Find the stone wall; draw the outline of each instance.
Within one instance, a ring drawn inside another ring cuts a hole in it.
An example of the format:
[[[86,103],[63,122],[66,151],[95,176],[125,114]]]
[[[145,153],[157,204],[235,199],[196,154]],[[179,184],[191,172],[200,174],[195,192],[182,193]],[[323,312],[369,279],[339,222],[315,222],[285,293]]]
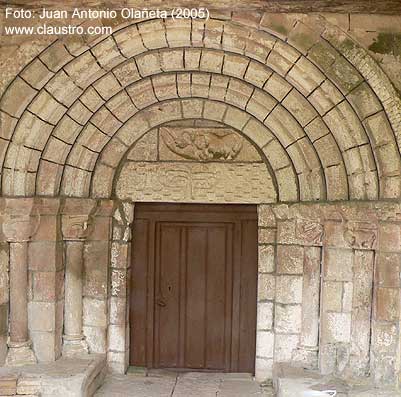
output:
[[[388,203],[352,203],[346,204],[260,206],[259,253],[260,257],[259,296],[258,345],[257,355],[269,373],[271,364],[277,362],[288,362],[308,368],[318,368],[322,374],[334,374],[344,377],[362,377],[371,375],[378,384],[392,384],[398,381],[400,352],[399,344],[400,260],[400,242],[401,230],[400,205]]]
[[[259,255],[256,375],[258,379],[271,378],[274,364],[284,362],[343,377],[372,377],[377,384],[397,384],[400,371],[400,322],[401,208],[399,204],[388,202],[360,202],[335,204],[259,204]],[[28,329],[35,357],[40,362],[50,362],[72,351],[66,349],[66,342],[70,342],[65,316],[70,316],[69,310],[77,310],[80,300],[83,340],[88,352],[107,354],[110,369],[123,374],[129,361],[129,332],[130,260],[135,238],[131,233],[134,209],[133,203],[119,201],[78,199],[30,199],[35,209],[30,221],[37,224],[28,243]],[[78,304],[67,307],[65,285],[76,288],[64,274],[71,260],[71,244],[76,247],[83,246],[82,295],[72,295]],[[10,249],[15,250],[14,240],[5,241],[4,234],[1,240],[2,256],[0,279],[5,287],[14,267],[16,257],[7,255]],[[3,363],[7,352],[6,339],[7,332],[8,292],[3,288],[1,352]],[[1,204],[8,214],[12,214],[17,199],[0,199]],[[81,229],[84,211],[90,211],[90,229]],[[2,228],[10,237],[10,229],[5,228],[7,219],[2,216]],[[79,240],[71,240],[73,230]],[[87,230],[83,241],[82,230]]]

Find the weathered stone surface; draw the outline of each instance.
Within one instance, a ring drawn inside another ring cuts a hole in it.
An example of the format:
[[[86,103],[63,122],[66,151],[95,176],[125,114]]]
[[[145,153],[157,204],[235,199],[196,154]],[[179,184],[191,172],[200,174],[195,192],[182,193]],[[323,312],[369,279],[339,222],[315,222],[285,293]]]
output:
[[[235,166],[228,164],[185,164],[175,163],[158,164],[129,162],[123,167],[117,185],[117,195],[122,198],[130,198],[137,201],[147,200],[151,193],[153,201],[177,200],[191,202],[201,200],[209,202],[236,202],[240,200],[244,202],[269,202],[274,200],[274,190],[264,167],[254,164],[241,166],[241,174],[237,174]],[[134,184],[127,184],[127,175],[136,175]],[[135,185],[135,192],[131,189]],[[153,190],[152,194],[149,188]]]
[[[213,8],[209,20],[152,19],[125,26],[121,20],[113,21],[114,36],[61,38],[53,42],[39,38],[27,46],[24,38],[5,37],[1,46],[6,55],[0,66],[2,80],[0,157],[3,195],[47,195],[118,197],[122,186],[130,192],[123,198],[147,201],[208,202],[268,203],[276,202],[399,199],[401,190],[399,99],[386,75],[393,76],[389,62],[398,65],[394,59],[396,33],[390,33],[390,48],[383,47],[382,29],[396,31],[394,20],[375,15],[356,15],[351,11],[367,9],[359,4],[348,5],[351,15],[262,14],[261,9],[310,10],[310,6],[249,3],[234,7],[227,1]],[[284,330],[297,328],[297,334],[280,334],[276,341],[277,358],[288,360],[313,355],[317,336],[318,295],[322,293],[321,371],[344,373],[350,368],[363,375],[369,368],[369,332],[372,319],[371,371],[378,382],[395,379],[396,347],[387,341],[399,338],[393,326],[399,323],[399,260],[400,246],[399,209],[382,209],[386,206],[374,200],[374,212],[387,219],[376,220],[363,201],[353,204],[325,204],[280,208],[272,215],[266,207],[261,213],[259,234],[259,296],[262,322],[270,331],[272,326],[267,307],[273,306]],[[256,161],[256,153],[237,158],[237,164],[187,164],[181,154],[147,148],[158,143],[156,134],[131,147],[152,126],[184,119],[189,123],[185,128],[218,129],[220,125],[195,124],[200,120],[222,122],[246,137],[264,161],[252,166],[239,161]],[[102,218],[85,254],[85,300],[104,306],[110,291],[118,303],[112,316],[116,326],[126,326],[121,302],[128,294],[130,228],[125,220],[112,233],[120,246],[110,244],[110,222]],[[59,243],[60,223],[51,216],[43,216],[28,249],[29,275],[28,296],[34,307],[62,301],[63,257]],[[93,351],[105,351],[106,337],[103,309],[95,308],[91,319],[89,305],[85,313],[89,320],[85,331]],[[34,348],[45,358],[47,342],[56,352],[57,336],[44,318],[41,330],[33,330]],[[257,373],[271,374],[273,354],[257,358]],[[109,359],[123,371],[127,364],[125,349]],[[296,327],[286,318],[302,304],[301,326]],[[7,277],[0,276],[0,286],[5,286],[0,306],[7,304]],[[370,49],[370,56],[352,37]],[[370,22],[378,32],[365,31]],[[112,24],[107,20],[98,20],[98,26]],[[130,162],[122,164],[130,150]],[[323,280],[319,291],[320,265]],[[160,164],[160,158],[174,163]]]

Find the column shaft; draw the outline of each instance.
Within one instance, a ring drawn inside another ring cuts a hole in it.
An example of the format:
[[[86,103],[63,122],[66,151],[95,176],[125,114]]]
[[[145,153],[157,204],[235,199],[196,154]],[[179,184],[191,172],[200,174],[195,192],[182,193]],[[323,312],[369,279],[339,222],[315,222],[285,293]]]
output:
[[[19,343],[28,342],[29,338],[28,329],[28,301],[27,297],[28,285],[28,263],[27,242],[12,242],[10,245],[10,341],[13,343]]]

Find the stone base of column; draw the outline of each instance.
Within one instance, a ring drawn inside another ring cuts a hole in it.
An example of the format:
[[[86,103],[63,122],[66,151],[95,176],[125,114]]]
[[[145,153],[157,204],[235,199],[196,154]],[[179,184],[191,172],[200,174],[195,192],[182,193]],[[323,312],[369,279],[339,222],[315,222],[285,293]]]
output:
[[[9,342],[8,344],[9,348],[7,356],[5,366],[21,366],[38,363],[31,346],[31,340],[26,342]]]
[[[65,357],[72,357],[84,354],[89,354],[89,350],[88,345],[86,341],[83,336],[75,337],[64,335],[63,338],[63,342],[62,355]]]

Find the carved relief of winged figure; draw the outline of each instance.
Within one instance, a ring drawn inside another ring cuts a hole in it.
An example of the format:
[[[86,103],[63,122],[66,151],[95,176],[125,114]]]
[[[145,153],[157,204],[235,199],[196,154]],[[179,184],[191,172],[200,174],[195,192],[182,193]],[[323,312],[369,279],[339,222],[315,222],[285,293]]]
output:
[[[236,134],[231,132],[223,134],[205,130],[203,131],[188,128],[180,131],[175,131],[165,128],[162,135],[163,141],[170,150],[181,157],[188,159],[205,161],[228,160],[234,160],[238,155],[242,148],[242,139]]]

